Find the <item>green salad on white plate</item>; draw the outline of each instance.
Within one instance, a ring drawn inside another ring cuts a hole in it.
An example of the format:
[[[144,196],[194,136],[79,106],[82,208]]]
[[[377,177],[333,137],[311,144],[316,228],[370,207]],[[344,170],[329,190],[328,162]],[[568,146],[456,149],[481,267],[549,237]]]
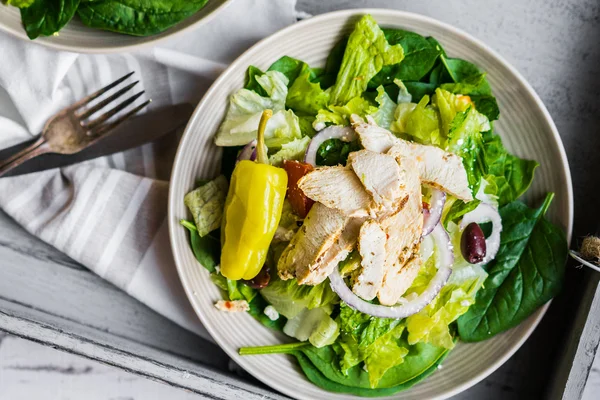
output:
[[[260,322],[293,338],[293,343],[239,348],[240,355],[258,357],[262,354],[283,353],[293,355],[309,381],[326,390],[370,397],[395,394],[434,373],[457,342],[484,341],[519,324],[560,292],[568,248],[564,233],[544,217],[554,197],[550,192],[532,209],[517,199],[529,189],[538,163],[509,154],[493,126],[501,113],[484,71],[465,60],[450,57],[435,39],[404,30],[380,28],[368,14],[358,21],[353,31],[332,49],[324,68],[315,68],[297,59],[282,56],[265,71],[249,66],[245,87],[232,94],[227,112],[214,141],[224,148],[221,177],[201,183],[183,198],[192,218],[180,221],[189,231],[192,252],[224,295],[214,306],[226,313],[248,312]]]

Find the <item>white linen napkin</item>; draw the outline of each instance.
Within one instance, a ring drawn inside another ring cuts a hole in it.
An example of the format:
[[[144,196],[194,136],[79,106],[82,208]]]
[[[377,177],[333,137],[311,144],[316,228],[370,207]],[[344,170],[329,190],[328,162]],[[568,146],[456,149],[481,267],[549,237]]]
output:
[[[168,181],[177,140],[171,135],[160,141],[121,153],[63,168],[21,176],[0,179],[0,208],[33,234],[60,250],[164,316],[205,338],[211,339],[189,304],[177,275],[171,252],[166,221]],[[40,132],[47,119],[61,109],[130,71],[136,71],[136,77],[141,81],[136,90],[144,90],[153,100],[152,107],[187,101],[195,105],[213,81],[225,67],[243,51],[258,40],[296,21],[294,0],[236,0],[227,6],[210,22],[180,37],[161,43],[156,47],[131,54],[105,55],[80,55],[47,49],[33,42],[21,41],[0,32],[0,52],[3,57],[0,67],[0,149],[23,141]]]

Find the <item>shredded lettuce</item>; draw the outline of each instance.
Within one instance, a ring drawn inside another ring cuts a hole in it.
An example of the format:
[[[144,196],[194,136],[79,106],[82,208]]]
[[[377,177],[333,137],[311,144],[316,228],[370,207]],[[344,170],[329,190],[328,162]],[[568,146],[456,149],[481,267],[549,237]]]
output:
[[[214,230],[220,228],[223,210],[228,189],[228,183],[224,176],[221,175],[215,179],[207,182],[185,195],[184,202],[192,215],[196,226],[198,235],[202,237]]]
[[[345,104],[354,98],[358,97],[365,91],[370,80],[386,65],[397,64],[404,58],[404,52],[402,46],[398,44],[391,46],[387,41],[383,32],[371,15],[366,15],[359,20],[353,32],[350,34],[335,84],[331,89],[331,95],[330,102],[335,105]]]

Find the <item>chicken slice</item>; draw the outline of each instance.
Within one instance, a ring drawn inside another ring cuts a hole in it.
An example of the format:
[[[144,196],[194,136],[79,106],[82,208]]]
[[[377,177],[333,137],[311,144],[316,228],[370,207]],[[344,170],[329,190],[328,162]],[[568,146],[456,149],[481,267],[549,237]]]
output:
[[[350,119],[354,130],[358,133],[361,144],[366,149],[374,152],[383,153],[387,152],[395,143],[398,138],[394,136],[391,132],[384,128],[378,126],[371,116],[367,116],[367,122],[356,114],[353,114]]]
[[[422,260],[419,254],[415,253],[413,257],[402,267],[398,273],[387,277],[387,285],[379,291],[379,296],[380,302],[390,305],[396,304],[412,284],[417,276],[422,265]]]
[[[350,118],[364,148],[376,152],[385,152],[396,157],[411,158],[417,162],[420,177],[422,182],[440,189],[451,194],[460,199],[468,202],[473,199],[468,183],[467,174],[461,159],[458,155],[447,152],[435,146],[423,145],[398,138],[386,129],[379,127],[371,117],[367,117],[367,122],[354,115]]]
[[[417,144],[402,140],[399,140],[387,153],[395,157],[415,159],[419,172],[421,182],[440,189],[466,202],[473,200],[472,194],[469,186],[466,172],[461,157],[455,154],[447,152],[437,147]]]
[[[394,305],[400,297],[397,290],[398,282],[397,276],[407,262],[418,250],[422,232],[423,224],[422,206],[421,185],[415,163],[408,159],[403,159],[401,165],[404,176],[404,180],[408,195],[403,207],[399,207],[396,213],[382,219],[381,224],[387,235],[387,240],[385,246],[386,251],[385,270],[382,286],[378,293],[378,299],[382,305]]]
[[[297,271],[303,268],[309,268],[320,259],[333,244],[337,241],[346,225],[347,218],[339,211],[329,208],[324,205],[316,202],[312,207],[304,221],[303,225],[294,236],[280,257],[277,266],[279,276],[284,280],[295,278]]]
[[[351,169],[340,166],[324,167],[318,168],[302,177],[298,182],[298,186],[304,193],[309,198],[326,206],[340,211],[342,214],[353,217],[360,217],[369,215],[372,202],[372,198],[364,188],[359,179]]]
[[[348,163],[360,180],[367,191],[372,196],[375,203],[381,207],[388,208],[392,206],[394,202],[404,194],[400,180],[401,176],[400,168],[394,157],[389,155],[366,150],[361,150],[349,154]]]
[[[386,252],[385,248],[386,240],[386,234],[384,230],[378,222],[371,220],[364,223],[360,229],[358,246],[361,257],[361,270],[352,288],[353,292],[365,300],[371,300],[375,298],[381,286],[385,270],[385,265]]]
[[[345,260],[356,245],[358,239],[361,226],[364,222],[366,218],[350,218],[346,224],[338,240],[323,254],[321,258],[311,265],[301,266],[297,271],[296,276],[299,284],[312,285],[316,285],[324,281],[333,271],[341,261]]]

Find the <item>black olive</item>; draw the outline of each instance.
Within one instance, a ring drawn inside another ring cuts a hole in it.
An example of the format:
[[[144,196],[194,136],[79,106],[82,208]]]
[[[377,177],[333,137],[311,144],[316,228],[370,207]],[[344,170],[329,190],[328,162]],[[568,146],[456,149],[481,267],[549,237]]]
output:
[[[255,289],[261,289],[265,287],[269,284],[270,280],[270,271],[268,267],[264,265],[260,272],[251,280],[244,280],[243,282],[247,285]]]
[[[480,226],[476,223],[471,223],[464,230],[461,237],[461,252],[466,261],[472,264],[476,264],[482,262],[486,254],[486,247],[485,236]]]

